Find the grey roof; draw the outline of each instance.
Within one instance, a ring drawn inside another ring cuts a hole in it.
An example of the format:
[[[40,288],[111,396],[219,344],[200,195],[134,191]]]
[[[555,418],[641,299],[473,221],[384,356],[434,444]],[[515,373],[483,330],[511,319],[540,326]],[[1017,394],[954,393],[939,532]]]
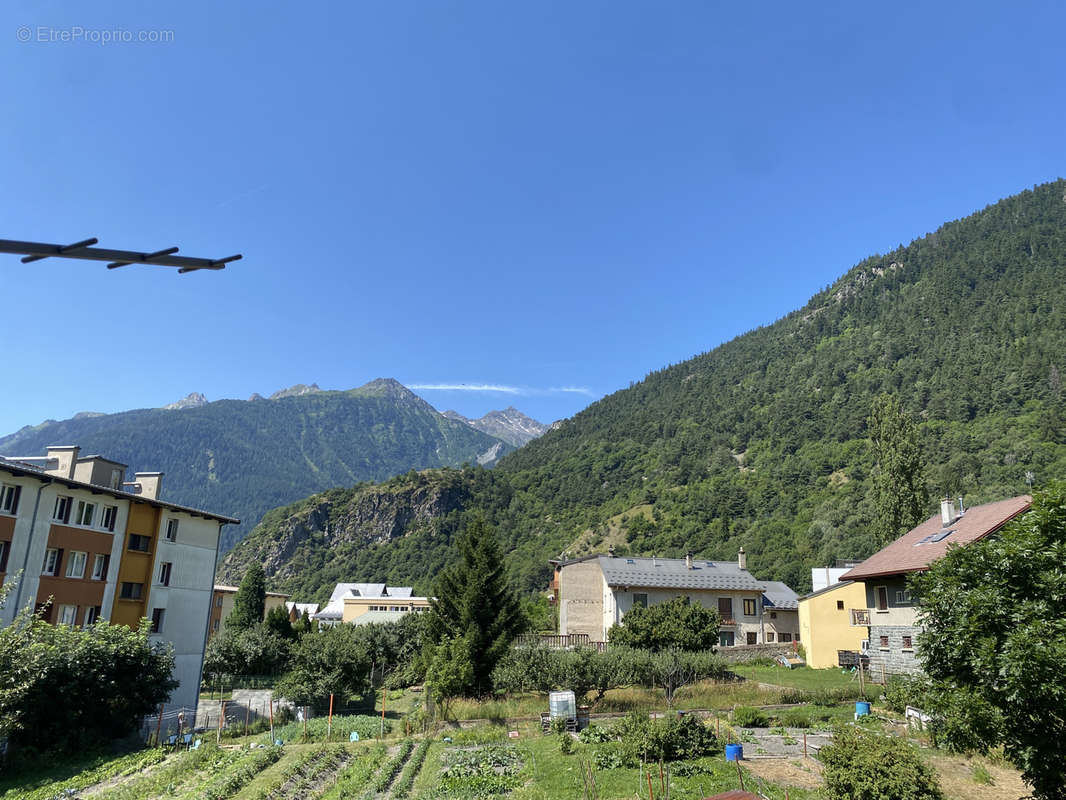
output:
[[[302,603],[289,601],[285,603],[287,610],[291,611],[295,608],[297,614],[301,615],[306,612],[308,616],[312,616],[319,611],[319,605],[316,603]]]
[[[349,597],[382,598],[412,598],[412,587],[388,587],[383,583],[339,583],[335,587],[328,603],[315,616],[316,620],[341,619],[343,615],[344,598]]]
[[[783,582],[775,581],[758,581],[763,590],[764,604],[779,610],[797,610],[799,597],[792,589]]]
[[[598,560],[608,586],[631,586],[653,588],[738,590],[762,591],[762,587],[747,570],[741,570],[735,561],[719,561],[693,560],[693,568],[689,570],[684,559],[617,557],[599,555]]]

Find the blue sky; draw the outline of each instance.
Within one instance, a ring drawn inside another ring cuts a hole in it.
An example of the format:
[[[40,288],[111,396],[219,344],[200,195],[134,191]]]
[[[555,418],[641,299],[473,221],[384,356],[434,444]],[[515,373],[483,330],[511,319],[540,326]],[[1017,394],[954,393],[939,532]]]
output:
[[[96,235],[102,245],[151,251],[178,244],[188,256],[245,256],[223,272],[177,275],[175,270],[54,260],[23,266],[15,256],[0,256],[0,295],[6,326],[0,433],[83,410],[112,411],[165,404],[195,390],[215,399],[268,393],[299,381],[342,390],[387,375],[410,385],[465,387],[419,390],[434,406],[474,416],[511,404],[545,421],[571,415],[595,399],[795,309],[856,262],[1063,172],[1064,89],[1061,36],[1066,20],[1054,4],[865,5],[584,2],[123,3],[8,0],[0,11],[0,69],[5,107],[0,143],[4,162],[0,238],[69,242]],[[170,39],[162,42],[103,42],[116,31]]]

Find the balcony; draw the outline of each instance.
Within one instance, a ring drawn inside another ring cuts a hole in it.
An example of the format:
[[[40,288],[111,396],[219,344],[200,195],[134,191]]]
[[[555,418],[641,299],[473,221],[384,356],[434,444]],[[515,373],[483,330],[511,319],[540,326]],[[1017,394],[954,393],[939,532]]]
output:
[[[870,609],[850,609],[850,625],[853,627],[866,627],[870,625]]]

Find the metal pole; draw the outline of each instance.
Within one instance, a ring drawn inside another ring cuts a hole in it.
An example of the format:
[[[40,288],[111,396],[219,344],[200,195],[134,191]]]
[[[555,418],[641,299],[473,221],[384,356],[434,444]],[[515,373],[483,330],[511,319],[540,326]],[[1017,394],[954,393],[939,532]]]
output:
[[[386,700],[386,688],[383,684],[382,691],[382,703],[381,726],[380,737],[384,739],[384,724],[385,720]]]
[[[221,708],[216,737],[216,743],[220,744],[221,735],[221,731],[225,715],[225,709],[226,701],[222,699],[221,704]]]
[[[272,697],[269,700],[268,711],[269,709],[270,731],[270,737],[271,743],[275,743],[274,731],[273,716],[272,712],[273,708],[273,702]]]
[[[327,727],[327,741],[329,741],[331,737],[332,720],[333,712],[334,697],[333,693],[330,694],[329,709],[329,713]]]
[[[808,756],[807,741],[807,735],[804,731],[803,738],[804,756],[805,760]]]

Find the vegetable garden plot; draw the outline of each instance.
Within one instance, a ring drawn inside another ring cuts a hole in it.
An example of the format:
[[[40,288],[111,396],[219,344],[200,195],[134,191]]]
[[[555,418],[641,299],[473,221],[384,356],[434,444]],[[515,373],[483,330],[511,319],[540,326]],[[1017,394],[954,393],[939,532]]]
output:
[[[353,756],[343,745],[331,745],[309,750],[282,771],[268,788],[262,789],[253,795],[254,800],[303,800],[316,794],[340,770],[348,763]]]
[[[364,791],[372,778],[384,762],[387,754],[385,746],[377,743],[373,748],[355,755],[352,762],[336,775],[333,784],[320,795],[320,800],[343,800],[360,796],[360,792]]]
[[[423,798],[492,798],[504,795],[521,785],[522,781],[518,776],[523,766],[522,760],[515,747],[502,745],[488,745],[480,747],[445,750],[441,757],[442,765],[436,786]]]

